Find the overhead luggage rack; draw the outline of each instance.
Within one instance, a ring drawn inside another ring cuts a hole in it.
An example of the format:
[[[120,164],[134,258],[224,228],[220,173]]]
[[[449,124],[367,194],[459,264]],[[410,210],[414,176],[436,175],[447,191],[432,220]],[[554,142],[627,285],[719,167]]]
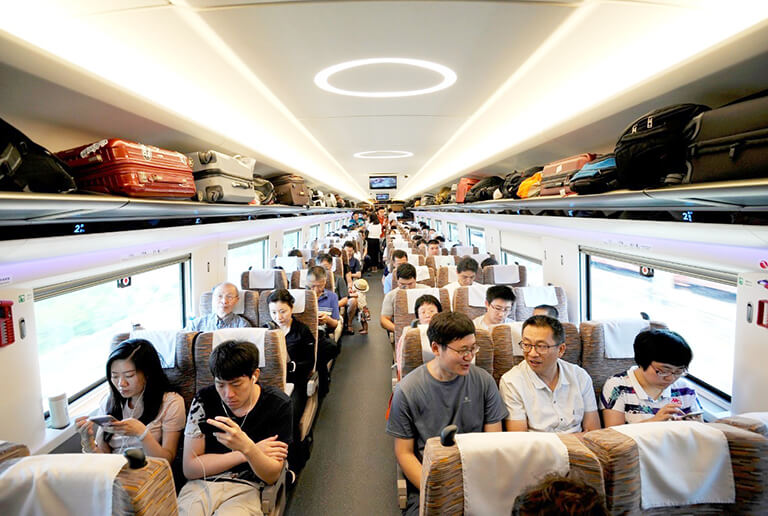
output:
[[[213,204],[198,202],[130,198],[102,195],[70,195],[8,192],[0,192],[0,240],[85,233],[120,231],[161,227],[178,226],[268,218],[344,212],[348,209],[276,205],[255,206],[240,204]]]
[[[476,213],[506,213],[545,214],[552,211],[567,211],[569,216],[581,216],[585,212],[597,212],[601,213],[620,212],[684,211],[691,210],[713,212],[768,212],[768,179],[755,179],[725,182],[690,184],[664,188],[633,191],[629,190],[619,190],[600,194],[580,195],[561,197],[549,196],[526,199],[505,199],[479,202],[467,204],[450,204],[415,208],[424,211],[446,211]]]

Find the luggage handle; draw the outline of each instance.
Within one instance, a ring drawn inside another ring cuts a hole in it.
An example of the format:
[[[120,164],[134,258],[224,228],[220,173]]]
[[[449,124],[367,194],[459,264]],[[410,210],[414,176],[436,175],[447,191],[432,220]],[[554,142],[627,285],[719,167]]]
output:
[[[138,177],[142,182],[153,183],[178,184],[186,183],[186,180],[172,179],[174,178],[167,179],[164,175],[152,172],[138,172]]]
[[[252,187],[249,183],[235,182],[234,181],[230,184],[233,188],[252,189]]]
[[[21,155],[17,149],[9,142],[0,155],[0,177],[6,176],[12,177],[21,164],[22,160]]]
[[[104,161],[102,156],[98,154],[94,154],[84,158],[66,158],[64,160],[69,167],[74,168],[84,167],[102,163]]]

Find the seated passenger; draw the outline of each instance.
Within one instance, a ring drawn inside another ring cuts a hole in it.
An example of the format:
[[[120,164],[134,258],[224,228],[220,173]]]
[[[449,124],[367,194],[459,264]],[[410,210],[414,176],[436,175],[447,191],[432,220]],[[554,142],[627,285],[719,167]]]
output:
[[[394,263],[395,268],[402,264],[408,263],[408,255],[403,249],[397,249],[392,252],[392,259]],[[392,273],[387,271],[385,267],[385,273],[382,278],[383,286],[383,292],[385,295],[391,291],[393,287],[392,284]]]
[[[453,312],[443,312],[432,317],[427,332],[435,358],[406,375],[398,384],[393,395],[386,431],[395,438],[394,448],[396,458],[408,481],[408,504],[404,514],[415,515],[419,510],[419,491],[424,447],[427,439],[439,435],[444,427],[451,424],[457,425],[460,433],[502,431],[501,422],[507,414],[492,376],[484,370],[470,363],[477,351],[472,321],[464,314]]]
[[[441,248],[444,248],[446,243],[445,237],[441,235],[437,235],[436,237],[435,235],[435,240],[439,240],[437,241],[441,243],[440,244]]]
[[[284,332],[287,351],[290,360],[287,367],[287,383],[292,383],[294,388],[290,396],[293,410],[293,444],[289,450],[289,463],[292,471],[297,472],[304,466],[305,458],[299,449],[301,440],[299,422],[304,412],[307,399],[307,384],[315,363],[315,338],[310,328],[293,316],[294,298],[288,290],[281,289],[272,292],[267,299],[271,319]]]
[[[499,265],[497,260],[494,258],[489,256],[489,257],[483,260],[480,264],[481,271],[484,267],[489,266]]]
[[[322,253],[317,258],[316,263],[321,266],[327,271],[331,272],[333,277],[335,293],[339,299],[339,306],[340,308],[348,304],[348,290],[347,283],[341,273],[337,274],[332,272],[333,263],[334,259],[328,254]]]
[[[411,327],[417,327],[420,325],[428,325],[435,314],[442,312],[442,306],[437,298],[429,294],[425,294],[416,299],[414,306],[414,310],[417,317],[411,324]],[[405,339],[405,333],[404,331],[395,347],[397,376],[398,380],[402,378],[402,357]]]
[[[427,241],[427,256],[440,256],[442,252],[440,246],[440,242],[434,238]]]
[[[290,257],[303,257],[303,255],[301,251],[297,249],[292,249],[288,254],[287,256]]]
[[[396,271],[398,287],[392,290],[385,295],[382,303],[382,309],[380,319],[380,323],[381,327],[388,331],[395,332],[394,316],[396,296],[398,291],[419,288],[431,288],[423,284],[416,283],[416,271],[415,266],[405,263],[398,266]]]
[[[608,512],[600,495],[594,488],[582,482],[556,475],[549,475],[540,483],[530,488],[516,498],[511,516],[608,516]]]
[[[501,324],[514,321],[508,318],[513,308],[515,296],[511,288],[504,285],[495,285],[488,288],[486,292],[486,302],[485,300],[486,312],[484,315],[476,317],[473,321],[475,327],[490,331],[492,327]]]
[[[328,393],[330,380],[327,362],[337,357],[339,353],[339,348],[333,336],[334,332],[340,321],[340,315],[337,295],[326,288],[326,269],[320,266],[314,266],[309,269],[307,275],[307,288],[313,290],[317,296],[318,310],[318,346],[317,369],[319,377],[321,396]]]
[[[509,418],[504,422],[507,431],[534,431],[568,433],[584,432],[600,428],[600,422],[592,382],[588,373],[577,365],[560,359],[565,351],[565,331],[558,320],[545,316],[532,316],[523,323],[521,346],[525,359],[503,375],[499,384],[501,395],[509,411]]]
[[[608,379],[603,387],[600,401],[605,427],[630,423],[675,420],[686,414],[693,412],[700,412],[702,409],[694,389],[679,379],[685,374],[692,359],[692,351],[686,341],[677,333],[669,330],[653,329],[639,333],[636,337],[634,343],[635,366]]]
[[[259,350],[254,344],[247,342],[227,341],[215,347],[210,356],[209,365],[215,384],[200,390],[192,401],[185,431],[183,465],[184,476],[190,480],[185,484],[178,496],[179,515],[221,515],[236,514],[261,515],[261,483],[272,484],[279,480],[292,438],[292,418],[290,400],[287,395],[275,387],[259,385]]]
[[[76,418],[76,426],[80,432],[83,451],[87,453],[122,453],[128,448],[141,447],[147,455],[162,458],[172,462],[175,457],[181,433],[184,428],[185,412],[184,402],[181,396],[173,391],[162,367],[158,353],[149,341],[142,339],[131,339],[120,343],[109,355],[106,366],[106,376],[109,381],[110,394],[100,403],[100,415],[112,415],[117,421],[112,424],[97,426],[86,417]]]
[[[477,261],[470,257],[464,257],[458,262],[456,270],[457,272],[457,281],[446,284],[443,288],[447,288],[451,301],[452,305],[455,292],[460,286],[470,286],[474,284],[476,285],[475,279],[478,271],[478,265]]]
[[[557,308],[550,305],[543,304],[535,307],[532,315],[543,315],[551,317],[555,319],[559,319],[559,312]]]
[[[213,312],[209,314],[202,316],[188,323],[185,330],[190,332],[194,331],[207,332],[213,331],[224,328],[237,328],[252,327],[251,323],[243,317],[232,312],[239,300],[240,295],[237,287],[231,283],[225,282],[218,285],[214,288],[212,298]]]

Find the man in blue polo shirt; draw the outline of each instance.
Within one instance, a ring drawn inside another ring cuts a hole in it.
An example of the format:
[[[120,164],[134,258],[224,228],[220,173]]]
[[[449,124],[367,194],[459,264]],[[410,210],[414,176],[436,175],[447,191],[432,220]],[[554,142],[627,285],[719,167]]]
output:
[[[333,337],[333,333],[340,322],[339,300],[336,294],[326,288],[327,272],[323,266],[312,266],[307,273],[307,288],[313,290],[317,296],[318,306],[318,356],[317,367],[320,383],[320,392],[322,396],[328,392],[330,377],[327,368],[328,361],[339,355],[339,348]]]

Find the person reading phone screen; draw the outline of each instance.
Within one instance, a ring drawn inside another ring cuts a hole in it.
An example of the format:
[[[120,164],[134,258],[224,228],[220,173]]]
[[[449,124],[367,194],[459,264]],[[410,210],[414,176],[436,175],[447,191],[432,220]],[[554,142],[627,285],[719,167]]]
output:
[[[330,375],[327,366],[328,361],[338,356],[340,350],[333,336],[337,326],[340,322],[340,313],[337,295],[330,290],[326,289],[327,270],[320,265],[309,268],[307,275],[307,288],[315,292],[318,306],[318,351],[317,368],[320,386],[320,394],[324,395],[329,391]]]
[[[164,458],[170,462],[174,459],[181,433],[185,425],[185,410],[183,398],[173,390],[163,370],[157,351],[149,341],[142,339],[131,339],[120,343],[109,355],[106,367],[106,375],[109,381],[110,392],[101,405],[100,415],[113,417],[114,421],[106,422],[101,418],[78,417],[75,422],[81,437],[83,451],[90,453],[122,453],[126,448],[141,447],[147,455]],[[93,418],[102,423],[95,424]]]
[[[686,374],[693,357],[691,349],[681,335],[669,330],[653,329],[639,333],[634,340],[634,357],[637,365],[624,372],[609,378],[604,385],[600,401],[605,427],[629,423],[691,419],[685,415],[701,412],[702,407],[692,386],[680,378]],[[692,419],[702,419],[698,416]]]

